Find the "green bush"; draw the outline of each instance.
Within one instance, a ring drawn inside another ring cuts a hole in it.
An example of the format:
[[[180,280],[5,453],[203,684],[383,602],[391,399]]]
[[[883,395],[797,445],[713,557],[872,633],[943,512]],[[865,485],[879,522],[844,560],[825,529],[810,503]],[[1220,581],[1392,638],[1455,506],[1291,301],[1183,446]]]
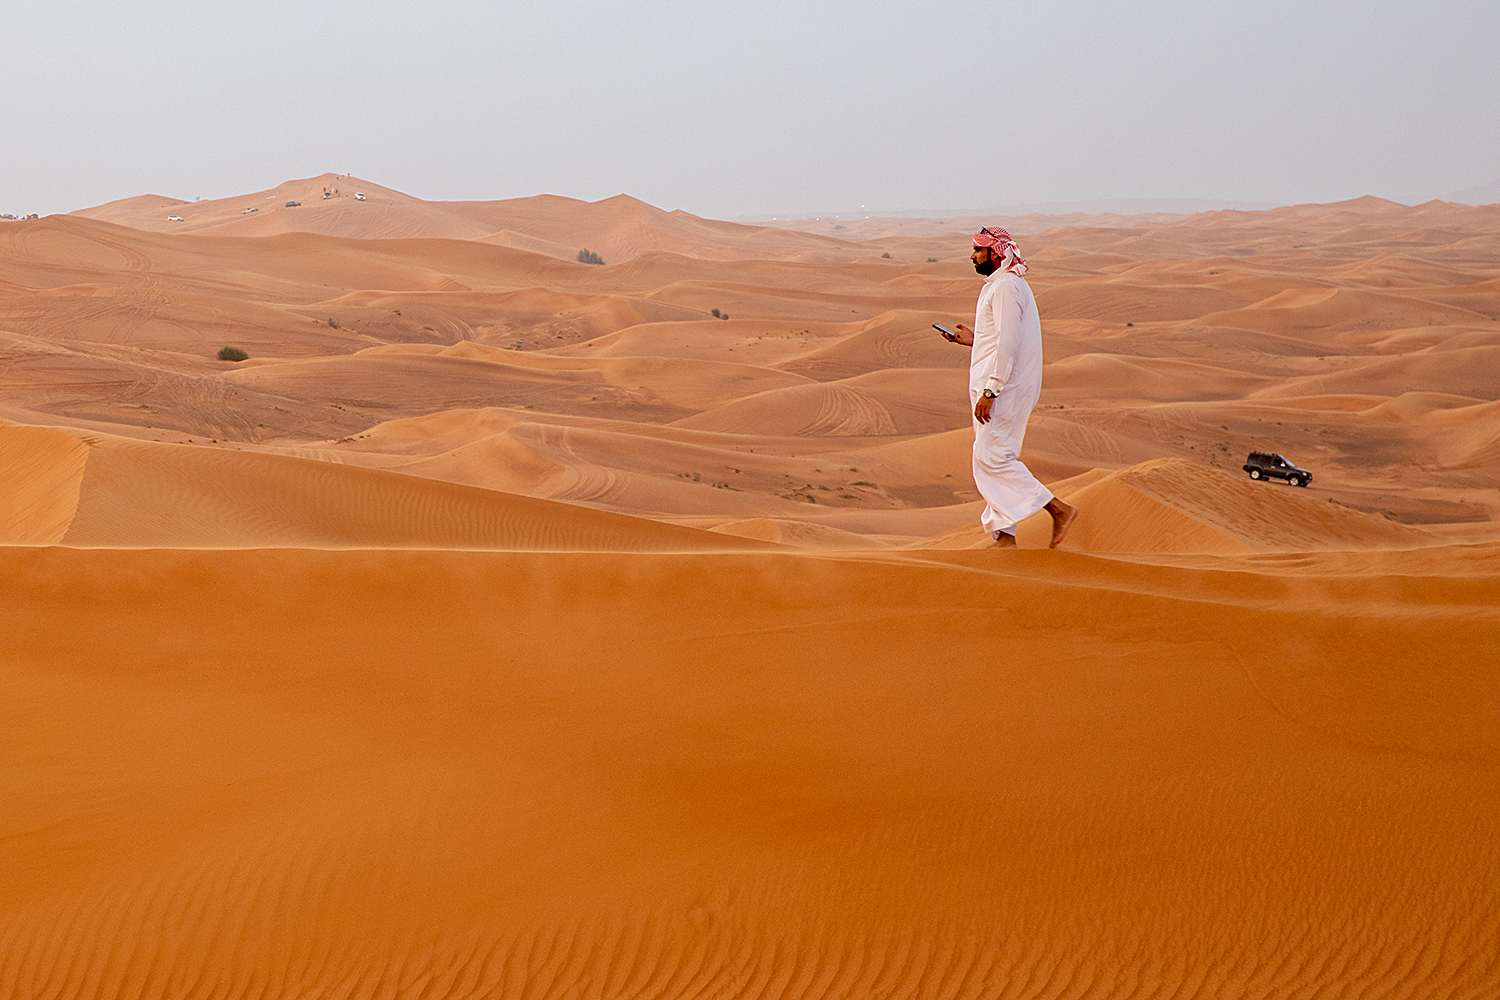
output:
[[[231,346],[225,346],[219,350],[217,357],[219,360],[235,362],[243,361],[248,359],[248,354],[240,348]]]
[[[594,265],[604,265],[606,262],[602,257],[586,248],[580,250],[577,256],[577,260],[582,263]]]

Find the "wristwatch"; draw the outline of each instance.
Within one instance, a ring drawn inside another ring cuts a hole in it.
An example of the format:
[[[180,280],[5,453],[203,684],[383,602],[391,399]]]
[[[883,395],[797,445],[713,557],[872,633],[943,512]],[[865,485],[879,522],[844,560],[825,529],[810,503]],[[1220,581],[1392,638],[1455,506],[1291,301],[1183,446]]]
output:
[[[989,388],[982,389],[982,395],[984,398],[995,399],[997,394]]]

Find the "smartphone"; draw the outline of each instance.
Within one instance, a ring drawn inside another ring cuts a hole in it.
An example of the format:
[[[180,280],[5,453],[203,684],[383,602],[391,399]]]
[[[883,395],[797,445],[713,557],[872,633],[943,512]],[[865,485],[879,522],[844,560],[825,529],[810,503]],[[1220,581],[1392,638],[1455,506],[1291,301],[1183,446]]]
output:
[[[932,326],[946,337],[951,340],[957,337],[956,333],[943,325],[934,323]]]

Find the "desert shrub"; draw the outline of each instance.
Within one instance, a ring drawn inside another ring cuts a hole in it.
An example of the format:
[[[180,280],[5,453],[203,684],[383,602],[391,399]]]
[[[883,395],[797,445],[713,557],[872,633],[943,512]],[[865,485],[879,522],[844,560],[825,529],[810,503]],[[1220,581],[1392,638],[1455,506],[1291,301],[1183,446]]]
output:
[[[328,327],[335,329],[339,329],[339,323],[333,318],[329,318],[328,323]]]
[[[892,259],[891,255],[888,251],[882,254],[882,259]]]
[[[217,354],[217,359],[225,361],[238,362],[247,360],[249,356],[245,351],[237,347],[229,346],[224,346]]]
[[[580,250],[577,256],[577,260],[582,263],[596,265],[603,265],[606,263],[601,256],[585,248]]]
[[[713,308],[711,311],[711,315],[715,318],[721,318],[721,311],[717,308]]]
[[[937,262],[938,259],[934,257],[929,257],[928,259],[927,257],[927,262],[931,263],[933,262]]]

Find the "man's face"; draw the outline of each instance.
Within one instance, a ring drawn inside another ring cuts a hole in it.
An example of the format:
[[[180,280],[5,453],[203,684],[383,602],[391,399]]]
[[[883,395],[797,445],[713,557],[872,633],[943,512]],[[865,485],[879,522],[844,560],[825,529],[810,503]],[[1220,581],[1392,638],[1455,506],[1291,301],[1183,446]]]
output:
[[[974,246],[971,255],[971,260],[977,273],[983,276],[988,276],[995,271],[997,264],[992,248]]]

